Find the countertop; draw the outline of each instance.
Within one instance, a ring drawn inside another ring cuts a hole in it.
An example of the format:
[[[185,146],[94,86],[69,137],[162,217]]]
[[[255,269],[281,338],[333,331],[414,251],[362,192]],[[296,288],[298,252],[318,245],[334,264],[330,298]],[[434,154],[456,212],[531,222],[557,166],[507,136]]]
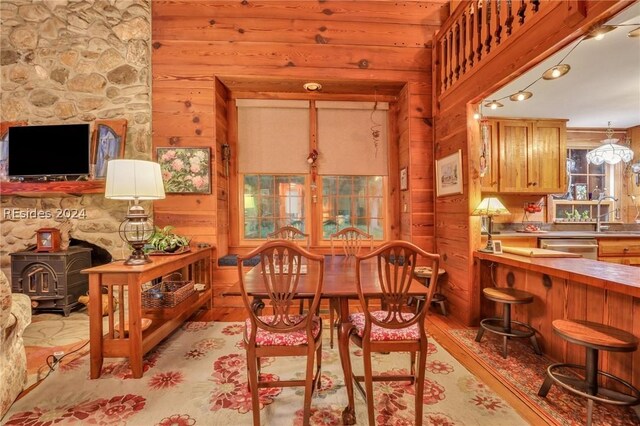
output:
[[[560,278],[629,295],[640,298],[640,268],[632,266],[598,261],[582,258],[538,258],[521,256],[513,254],[498,254],[479,252],[474,252],[474,257],[478,259],[495,262]]]
[[[498,240],[502,237],[517,238],[517,237],[528,238],[640,238],[640,231],[606,231],[602,232],[588,231],[558,231],[536,232],[516,232],[508,230],[497,233],[492,233],[492,238]]]

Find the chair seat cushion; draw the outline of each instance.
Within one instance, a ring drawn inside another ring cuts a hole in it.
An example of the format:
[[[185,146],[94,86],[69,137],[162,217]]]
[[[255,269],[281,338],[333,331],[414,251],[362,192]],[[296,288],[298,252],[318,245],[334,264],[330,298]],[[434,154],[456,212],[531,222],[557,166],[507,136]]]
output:
[[[277,332],[270,332],[263,329],[258,329],[256,337],[256,344],[260,346],[292,346],[307,345],[307,337],[306,330],[302,329],[292,332],[281,333]],[[320,317],[314,315],[312,319],[313,322],[312,331],[314,338],[317,338],[321,330],[321,321]],[[246,336],[251,335],[252,325],[249,318],[245,320],[246,330]],[[273,316],[260,316],[259,318],[264,322],[268,323],[273,320]],[[290,318],[295,322],[300,321],[303,316],[301,315],[291,315]]]
[[[408,327],[397,329],[391,329],[372,324],[371,335],[371,341],[394,341],[417,340],[420,338],[420,334],[418,324],[414,324]],[[349,321],[355,326],[357,334],[361,337],[363,336],[365,324],[365,313],[354,313],[349,315]],[[383,320],[387,315],[387,311],[375,311],[370,313],[375,319]],[[414,314],[408,313],[403,313],[402,316],[405,320],[409,320],[414,317]]]

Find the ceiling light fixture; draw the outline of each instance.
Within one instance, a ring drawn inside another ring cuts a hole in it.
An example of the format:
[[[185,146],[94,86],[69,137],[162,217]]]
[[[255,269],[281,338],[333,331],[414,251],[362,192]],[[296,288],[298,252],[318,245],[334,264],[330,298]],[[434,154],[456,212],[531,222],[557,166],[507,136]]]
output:
[[[320,83],[314,82],[310,82],[303,84],[303,87],[306,91],[311,92],[317,92],[322,90],[322,86]]]
[[[629,37],[640,37],[640,27],[639,27],[635,29],[630,31],[627,35]]]
[[[608,127],[606,133],[607,139],[603,140],[601,145],[593,150],[589,151],[586,156],[588,163],[598,165],[605,163],[610,164],[616,164],[622,161],[625,163],[629,163],[633,159],[634,153],[628,146],[618,144],[618,139],[612,138],[614,132],[611,126],[611,122],[608,122]]]
[[[495,100],[493,100],[483,105],[493,110],[494,110],[498,108],[503,107],[503,104]]]
[[[542,78],[546,80],[551,80],[559,78],[567,74],[571,69],[570,65],[566,64],[559,64],[550,68],[543,73]]]
[[[615,27],[617,26],[609,25],[603,25],[601,26],[596,28],[584,37],[585,40],[588,39],[594,38],[596,40],[602,40],[607,33],[617,28]]]
[[[510,101],[523,101],[528,99],[532,97],[534,93],[527,91],[522,90],[518,92],[509,96]]]

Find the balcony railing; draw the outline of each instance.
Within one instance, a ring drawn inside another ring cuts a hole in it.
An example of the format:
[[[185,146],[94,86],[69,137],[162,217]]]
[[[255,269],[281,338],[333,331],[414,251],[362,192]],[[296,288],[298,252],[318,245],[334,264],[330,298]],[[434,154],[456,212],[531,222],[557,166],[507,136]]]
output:
[[[437,96],[443,95],[465,76],[494,54],[501,45],[507,44],[509,40],[528,27],[532,27],[535,23],[535,17],[556,7],[563,2],[532,0],[476,0],[461,3],[443,25],[436,37],[437,61]]]

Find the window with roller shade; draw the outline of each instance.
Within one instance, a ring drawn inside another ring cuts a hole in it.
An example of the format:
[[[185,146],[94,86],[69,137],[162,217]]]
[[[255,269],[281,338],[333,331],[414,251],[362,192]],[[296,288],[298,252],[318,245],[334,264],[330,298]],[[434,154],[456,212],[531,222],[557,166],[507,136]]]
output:
[[[307,101],[238,100],[238,165],[242,191],[239,195],[242,215],[241,240],[264,240],[267,234],[282,226],[291,225],[307,233],[317,234],[316,241],[328,241],[331,234],[345,227],[355,226],[381,240],[385,238],[385,223],[387,198],[385,189],[388,171],[387,144],[387,104],[368,102],[316,102],[317,144],[320,155],[317,162],[318,176],[312,177],[306,159],[310,150],[310,107]],[[318,209],[316,223],[310,223],[309,209]]]

